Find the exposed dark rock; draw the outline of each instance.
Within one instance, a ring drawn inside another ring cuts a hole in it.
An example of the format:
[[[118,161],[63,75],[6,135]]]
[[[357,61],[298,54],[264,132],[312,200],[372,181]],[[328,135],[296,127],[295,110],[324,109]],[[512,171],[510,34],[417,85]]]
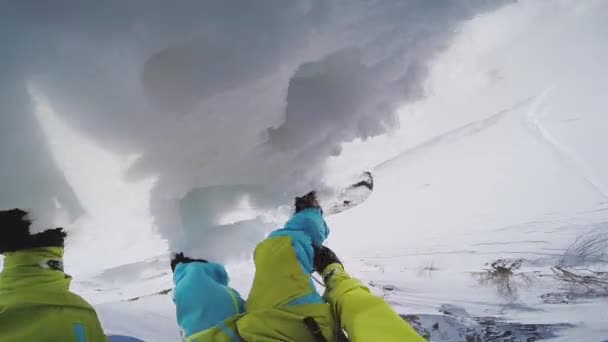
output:
[[[573,327],[569,324],[526,324],[514,322],[506,322],[494,317],[469,317],[466,311],[464,316],[450,315],[446,314],[430,315],[402,315],[401,317],[410,323],[411,326],[422,336],[427,339],[435,341],[447,341],[454,342],[458,341],[473,342],[483,342],[487,341],[498,342],[502,342],[537,341],[557,337],[560,330]],[[463,309],[457,311],[463,312]]]

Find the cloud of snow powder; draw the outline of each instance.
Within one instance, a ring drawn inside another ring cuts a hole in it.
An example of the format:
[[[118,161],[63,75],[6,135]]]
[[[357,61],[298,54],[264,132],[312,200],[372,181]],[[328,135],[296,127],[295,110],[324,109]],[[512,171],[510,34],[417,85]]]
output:
[[[316,186],[327,158],[340,153],[342,143],[376,136],[398,127],[397,107],[424,97],[423,83],[432,59],[448,45],[461,23],[511,1],[337,0],[192,1],[176,2],[156,1],[109,1],[87,4],[75,1],[57,1],[45,3],[13,2],[3,7],[0,23],[0,38],[4,47],[0,70],[0,96],[3,102],[0,129],[3,190],[0,196],[0,207],[20,206],[34,209],[39,218],[50,221],[60,207],[75,218],[84,212],[68,181],[49,155],[48,146],[35,118],[30,88],[43,96],[55,113],[75,130],[117,155],[139,156],[126,173],[131,180],[153,177],[158,181],[152,193],[151,209],[161,233],[171,242],[173,248],[183,248],[181,226],[202,231],[218,224],[213,214],[204,222],[189,223],[187,212],[213,207],[216,214],[231,210],[247,193],[250,204],[260,207],[275,207],[289,197]]]

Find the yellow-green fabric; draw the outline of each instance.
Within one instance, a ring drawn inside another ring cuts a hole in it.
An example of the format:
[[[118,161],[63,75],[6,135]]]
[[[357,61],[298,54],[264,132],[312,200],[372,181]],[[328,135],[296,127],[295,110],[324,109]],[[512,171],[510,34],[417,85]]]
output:
[[[286,305],[294,299],[308,294],[312,291],[309,285],[310,278],[304,274],[298,262],[289,237],[272,237],[259,244],[255,251],[254,258],[256,273],[250,295],[246,303],[246,313],[229,319],[222,324],[194,335],[186,340],[199,342],[210,341],[232,341],[240,339],[251,342],[258,341],[292,341],[313,342],[317,340],[303,322],[305,318],[312,317],[320,327],[323,335],[327,341],[335,341],[337,324],[333,318],[330,304],[314,304]]]
[[[267,239],[258,245],[254,253],[254,261],[256,270],[252,288],[246,303],[246,312],[258,311],[285,305],[295,299],[309,294],[313,291],[309,285],[310,275],[306,275],[299,264],[294,250],[291,243],[291,238],[286,236],[280,237],[272,237]]]
[[[226,342],[237,341],[239,340],[238,336],[236,332],[236,321],[244,315],[238,315],[231,318],[227,320],[222,324],[195,334],[186,338],[184,342],[206,342],[210,341],[217,342]]]
[[[19,341],[66,341],[89,342],[107,341],[95,311],[85,300],[69,291],[71,278],[60,271],[40,267],[50,260],[61,260],[63,255],[63,248],[55,247],[47,247],[24,250],[16,252],[5,253],[4,269],[0,276],[0,341],[6,342]]]
[[[359,281],[352,278],[345,273],[342,265],[336,263],[328,266],[323,272],[323,276],[326,281],[326,291],[324,297],[333,307],[334,311],[339,319],[342,328],[347,332],[350,341],[355,342],[359,341],[408,342],[426,341],[420,336],[382,299],[370,293],[369,289],[362,285]]]

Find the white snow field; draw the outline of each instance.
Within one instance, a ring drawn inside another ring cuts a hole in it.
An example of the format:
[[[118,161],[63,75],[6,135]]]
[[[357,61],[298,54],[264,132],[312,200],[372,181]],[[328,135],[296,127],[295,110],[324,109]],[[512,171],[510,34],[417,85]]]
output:
[[[570,282],[558,276],[560,268],[605,279],[608,268],[608,109],[608,38],[608,1],[524,0],[497,4],[455,17],[448,39],[422,21],[413,26],[433,38],[412,40],[408,62],[428,61],[421,77],[414,77],[420,96],[410,89],[398,112],[399,127],[368,134],[345,134],[346,120],[338,115],[327,123],[341,138],[316,137],[310,144],[295,131],[297,139],[280,142],[299,144],[297,157],[248,146],[259,139],[259,127],[284,127],[271,113],[259,118],[225,114],[232,110],[273,110],[284,105],[279,101],[262,105],[253,100],[273,95],[284,74],[320,50],[324,56],[336,52],[325,45],[354,39],[345,31],[314,42],[308,56],[281,55],[268,63],[289,60],[275,72],[261,66],[255,71],[271,75],[248,83],[231,93],[231,78],[200,108],[218,110],[220,114],[197,126],[194,114],[173,122],[152,114],[148,117],[109,117],[84,124],[77,115],[61,115],[60,109],[70,107],[51,99],[64,93],[45,91],[44,81],[28,90],[36,100],[36,116],[53,158],[87,214],[72,224],[66,254],[66,268],[73,277],[72,289],[95,305],[107,335],[121,336],[110,340],[179,341],[179,331],[171,298],[172,278],[168,254],[182,248],[198,256],[226,263],[233,286],[246,298],[254,275],[251,255],[256,243],[286,220],[291,198],[314,182],[308,180],[280,191],[305,163],[313,163],[328,185],[347,183],[353,175],[369,169],[374,175],[375,189],[363,204],[327,218],[331,233],[327,244],[335,250],[348,271],[366,284],[431,341],[608,341],[608,287]],[[395,70],[387,68],[382,80],[354,94],[366,99],[354,105],[387,104],[377,98],[370,100],[363,95],[372,89],[391,98],[395,89],[378,86]],[[345,13],[337,27],[343,29],[358,21],[357,11]],[[596,252],[574,248],[591,235],[597,237]],[[190,195],[180,206],[182,227],[172,225],[179,213],[175,199]],[[324,142],[341,145],[340,155],[320,148]],[[132,58],[128,49],[98,58]],[[134,23],[143,40],[156,33]],[[322,150],[323,160],[310,159],[309,151]],[[124,64],[113,73],[133,73]],[[195,197],[197,187],[205,189],[207,197]],[[236,124],[234,144],[227,128]],[[270,139],[285,133],[278,129],[269,133]],[[215,164],[204,169],[203,155]],[[432,20],[447,20],[439,10]],[[370,25],[383,16],[377,15],[364,23]],[[222,215],[210,218],[211,207]],[[386,55],[399,47],[388,44]],[[374,116],[361,115],[361,124]],[[500,266],[514,268],[500,274]]]

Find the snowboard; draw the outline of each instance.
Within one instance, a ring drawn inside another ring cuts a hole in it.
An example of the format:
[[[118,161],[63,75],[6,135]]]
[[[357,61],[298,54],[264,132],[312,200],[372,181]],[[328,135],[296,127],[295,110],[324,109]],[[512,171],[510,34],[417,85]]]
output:
[[[241,203],[243,196],[249,193],[256,194],[257,200],[248,204],[251,211],[262,211],[276,210],[278,203],[285,203],[284,207],[293,207],[292,197],[288,197],[283,194],[268,192],[262,187],[251,185],[235,185],[231,186],[217,186],[194,189],[179,201],[178,208],[181,221],[185,231],[198,231],[200,227],[218,226],[217,222],[225,212],[225,208],[238,207]],[[318,201],[322,208],[325,216],[335,215],[360,205],[370,197],[374,189],[374,178],[371,172],[364,172],[341,182],[345,185],[334,185],[316,192]],[[292,202],[287,205],[287,201]]]
[[[371,172],[367,171],[357,176],[351,183],[342,189],[339,189],[330,194],[322,192],[318,194],[325,216],[329,216],[337,214],[357,206],[366,201],[371,195],[374,189],[374,178]]]

